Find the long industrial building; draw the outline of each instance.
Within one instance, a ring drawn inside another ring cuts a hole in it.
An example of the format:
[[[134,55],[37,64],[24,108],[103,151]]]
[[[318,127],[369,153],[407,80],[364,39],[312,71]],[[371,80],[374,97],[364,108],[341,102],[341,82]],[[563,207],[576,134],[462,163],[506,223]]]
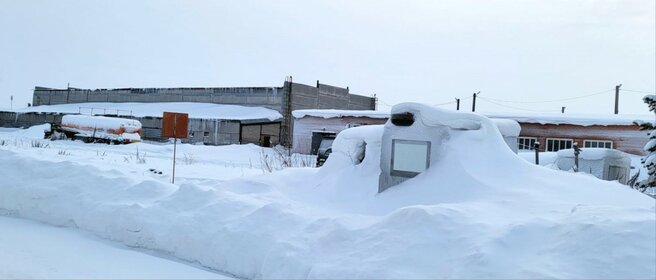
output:
[[[198,124],[190,129],[190,141],[200,142],[217,145],[225,144],[264,143],[272,145],[279,144],[288,146],[292,144],[293,124],[292,111],[304,109],[376,110],[376,97],[352,94],[348,87],[343,88],[319,83],[313,86],[292,82],[291,78],[287,78],[281,87],[230,87],[196,88],[130,88],[108,89],[88,89],[70,88],[60,89],[36,86],[34,90],[32,107],[25,111],[7,112],[0,112],[0,126],[27,126],[45,120],[51,120],[55,122],[59,119],[58,114],[83,113],[89,109],[94,114],[131,117],[142,120],[144,127],[145,139],[154,140],[163,140],[158,136],[161,129],[161,114],[136,115],[128,109],[107,110],[101,106],[114,108],[123,103],[129,108],[129,103],[167,103],[171,105],[178,103],[204,103],[265,108],[279,113],[281,118],[273,120],[269,119],[249,119],[248,114],[227,119],[218,111],[216,116],[190,117],[190,124]],[[79,112],[71,112],[70,106],[65,110],[54,109],[63,104],[79,107]],[[212,137],[198,137],[204,134]]]

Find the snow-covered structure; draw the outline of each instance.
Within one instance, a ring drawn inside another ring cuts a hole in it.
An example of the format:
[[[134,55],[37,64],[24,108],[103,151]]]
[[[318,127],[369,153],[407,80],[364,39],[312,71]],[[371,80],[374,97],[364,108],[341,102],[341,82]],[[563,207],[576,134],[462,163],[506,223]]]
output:
[[[101,139],[114,142],[137,142],[141,140],[142,125],[139,121],[131,119],[98,116],[80,115],[66,115],[62,117],[60,129],[70,136],[87,139]]]
[[[387,122],[390,117],[390,111],[357,110],[307,109],[309,110],[297,110],[293,111],[294,120],[293,139],[293,150],[295,153],[308,154],[315,154],[322,139],[326,137],[333,137],[342,131],[349,128],[358,126],[383,124]],[[518,147],[518,138],[521,128],[518,122],[510,119],[493,119],[511,150],[517,153]]]
[[[280,143],[283,116],[277,111],[270,108],[195,102],[151,102],[147,103],[133,102],[96,102],[92,103],[78,103],[34,106],[15,110],[14,112],[0,112],[0,126],[18,127],[46,123],[58,125],[62,122],[63,116],[74,115],[101,116],[126,118],[135,120],[142,124],[142,138],[146,140],[163,141],[169,140],[161,137],[162,119],[163,112],[184,112],[189,114],[188,137],[182,142],[201,143],[212,145],[245,144],[252,143],[264,146],[273,146]]]
[[[439,161],[444,149],[443,144],[449,141],[453,133],[468,133],[476,131],[478,133],[472,133],[472,137],[483,137],[487,141],[506,141],[502,136],[495,122],[481,115],[440,109],[417,103],[403,103],[392,107],[390,120],[385,124],[382,139],[380,163],[379,192],[416,176],[428,169],[434,163]],[[519,133],[519,129],[508,122],[500,122],[502,128],[507,132],[514,132]]]
[[[504,140],[508,146],[513,152],[518,153],[518,138],[521,132],[521,128],[518,122],[510,119],[491,119],[499,130]]]
[[[598,178],[611,181],[616,180],[621,183],[626,184],[630,176],[631,158],[627,154],[617,150],[602,148],[586,148],[581,150],[579,157],[578,171],[591,174]],[[575,169],[575,158],[574,149],[565,149],[558,151],[555,163],[558,169],[567,171]]]

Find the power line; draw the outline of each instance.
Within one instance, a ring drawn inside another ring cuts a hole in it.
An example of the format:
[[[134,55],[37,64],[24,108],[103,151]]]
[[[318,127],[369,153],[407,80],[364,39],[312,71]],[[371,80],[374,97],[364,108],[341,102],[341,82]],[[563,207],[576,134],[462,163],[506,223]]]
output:
[[[651,92],[643,91],[636,90],[622,89],[622,91],[626,91],[636,93],[652,94],[656,94],[655,92]]]
[[[491,100],[490,99],[478,96],[478,98],[485,101],[499,106],[513,109],[518,110],[528,111],[533,112],[540,112],[544,113],[549,112],[560,112],[560,110],[536,110],[524,108],[516,107],[498,103]]]
[[[448,102],[441,103],[435,104],[432,105],[434,106],[440,106],[444,105],[453,104],[457,103],[457,101],[452,101]],[[456,97],[456,99],[461,101],[466,100],[472,98],[472,96],[468,96],[466,97]]]
[[[590,94],[560,99],[547,100],[537,101],[518,101],[506,100],[491,98],[488,97],[488,99],[493,100],[497,102],[514,103],[530,104],[541,103],[548,103],[565,101],[579,99],[589,97],[606,93],[613,91],[613,89],[608,89],[610,90],[606,90]]]

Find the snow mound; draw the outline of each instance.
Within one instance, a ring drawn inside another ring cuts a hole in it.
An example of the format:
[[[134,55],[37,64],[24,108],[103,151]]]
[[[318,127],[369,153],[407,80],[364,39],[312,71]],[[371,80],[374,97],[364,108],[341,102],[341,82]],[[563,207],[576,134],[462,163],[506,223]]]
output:
[[[0,188],[0,212],[56,225],[77,227],[130,246],[151,249],[248,279],[295,278],[335,279],[346,278],[386,279],[453,278],[653,278],[656,274],[656,234],[654,230],[656,206],[653,199],[617,183],[598,180],[594,177],[551,170],[524,161],[507,148],[490,120],[475,114],[451,115],[446,119],[434,114],[420,121],[447,124],[454,128],[438,160],[425,172],[381,193],[377,193],[383,125],[345,129],[334,142],[333,153],[322,168],[292,168],[266,175],[240,179],[173,185],[123,172],[104,172],[94,166],[64,160],[55,164],[38,157],[0,149],[0,177],[5,178]],[[485,128],[477,130],[461,130],[475,127]]]
[[[44,139],[46,132],[51,132],[51,125],[46,123],[46,124],[37,125],[30,127],[26,129],[20,129],[14,130],[8,133],[3,133],[1,138],[28,139]]]

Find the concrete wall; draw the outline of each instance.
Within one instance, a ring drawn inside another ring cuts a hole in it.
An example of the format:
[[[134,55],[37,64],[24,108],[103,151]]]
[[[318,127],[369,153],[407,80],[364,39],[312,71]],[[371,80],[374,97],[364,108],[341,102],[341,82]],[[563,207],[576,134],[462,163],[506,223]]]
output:
[[[24,113],[18,114],[14,112],[0,112],[0,127],[15,127],[17,128],[22,127],[26,128],[31,126],[36,125],[47,123],[60,123],[62,118],[63,114],[32,113]]]
[[[33,106],[93,102],[173,102],[194,102],[266,107],[274,110],[281,111],[283,98],[281,87],[213,88],[155,88],[133,89],[98,89],[94,90],[82,89],[50,89],[37,87],[34,91],[33,98]]]

